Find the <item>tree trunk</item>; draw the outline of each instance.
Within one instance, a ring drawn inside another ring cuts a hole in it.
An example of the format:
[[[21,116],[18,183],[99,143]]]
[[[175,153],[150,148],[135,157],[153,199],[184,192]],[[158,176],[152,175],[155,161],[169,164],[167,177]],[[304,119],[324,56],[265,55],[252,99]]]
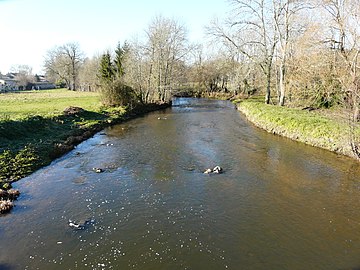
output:
[[[268,84],[265,97],[265,104],[270,104],[270,88]]]
[[[73,79],[72,86],[72,90],[75,91],[76,89],[76,78],[75,69],[74,72],[72,76],[72,81]]]
[[[267,84],[266,91],[265,100],[265,104],[270,104],[271,94],[271,70],[270,72],[271,67],[270,67],[267,73]]]
[[[282,60],[280,65],[279,82],[279,90],[280,94],[279,99],[279,106],[284,106],[285,102],[285,89],[286,91],[285,83],[285,79],[284,81],[285,75],[285,69],[283,61]]]
[[[355,122],[359,122],[360,120],[360,115],[359,106],[356,106],[354,109],[354,120]]]
[[[149,101],[149,97],[152,85],[151,87],[151,80],[153,72],[153,65],[151,64],[150,63],[149,72],[147,83],[147,88],[146,99],[145,99],[147,103]]]

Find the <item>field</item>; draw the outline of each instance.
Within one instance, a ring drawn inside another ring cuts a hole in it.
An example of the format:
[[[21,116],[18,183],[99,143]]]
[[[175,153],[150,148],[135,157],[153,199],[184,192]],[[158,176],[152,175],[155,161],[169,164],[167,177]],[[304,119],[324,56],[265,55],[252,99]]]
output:
[[[70,91],[65,89],[58,89],[54,90],[27,91],[15,93],[8,93],[0,94],[0,120],[17,120],[26,118],[33,115],[36,115],[44,117],[48,117],[60,115],[66,107],[73,106],[77,106],[89,111],[96,111],[100,110],[101,104],[99,98],[99,93]]]

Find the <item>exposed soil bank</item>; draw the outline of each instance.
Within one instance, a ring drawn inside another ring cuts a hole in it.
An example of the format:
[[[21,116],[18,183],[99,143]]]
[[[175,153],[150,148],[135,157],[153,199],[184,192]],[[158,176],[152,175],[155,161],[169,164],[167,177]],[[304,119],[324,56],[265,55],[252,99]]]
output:
[[[353,152],[351,147],[350,140],[351,135],[359,139],[359,128],[355,129],[355,134],[350,134],[350,128],[348,123],[322,115],[316,112],[264,104],[258,100],[244,100],[239,102],[236,107],[247,117],[247,119],[255,125],[271,133],[279,135],[317,147],[354,158],[357,158]]]

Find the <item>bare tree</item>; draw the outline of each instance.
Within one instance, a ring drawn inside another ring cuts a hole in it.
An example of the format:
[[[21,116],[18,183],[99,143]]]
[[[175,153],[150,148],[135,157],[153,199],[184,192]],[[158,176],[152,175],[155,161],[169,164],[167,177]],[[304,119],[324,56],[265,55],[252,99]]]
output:
[[[345,99],[352,110],[352,115],[350,118],[350,125],[351,129],[350,136],[350,141],[353,152],[360,158],[360,138],[356,138],[354,130],[360,120],[360,78],[359,74],[360,70],[359,60],[360,48],[360,24],[359,20],[360,14],[360,8],[358,0],[322,0],[322,6],[326,11],[330,18],[330,27],[329,31],[331,35],[327,40],[330,44],[336,55],[340,57],[341,61],[340,65],[333,65],[346,72],[341,76],[338,77],[345,92]],[[338,61],[336,57],[334,61]]]
[[[148,87],[147,78],[150,76],[147,74],[148,68],[147,62],[145,60],[145,56],[143,46],[138,39],[134,39],[131,43],[128,54],[128,57],[125,58],[124,66],[128,69],[124,76],[124,80],[133,88],[137,96],[142,103],[147,103],[149,100],[150,92],[150,88]]]
[[[145,48],[149,62],[149,88],[154,87],[157,91],[158,98],[162,101],[164,101],[170,98],[170,93],[173,88],[174,76],[178,65],[184,58],[189,51],[189,47],[187,41],[187,32],[184,26],[175,21],[176,20],[169,19],[159,16],[152,21],[146,31],[147,41]]]
[[[80,48],[78,43],[68,43],[50,50],[45,57],[45,61],[44,66],[46,71],[48,75],[56,80],[60,80],[64,81],[68,89],[76,90],[77,86],[77,81],[80,68],[84,60],[84,55]]]
[[[84,61],[84,62],[79,71],[79,85],[81,90],[84,91],[96,91],[99,89],[100,85],[99,73],[100,63],[100,58],[99,56],[95,56],[91,59],[87,58]]]
[[[184,80],[184,74],[186,73],[185,64],[186,57],[191,49],[187,40],[187,31],[184,26],[174,20],[159,16],[153,19],[145,31],[145,36],[143,40],[139,39],[135,39],[130,42],[128,55],[125,60],[126,71],[124,77],[126,84],[132,87],[141,101],[146,103],[157,101],[165,102],[170,100],[173,90],[181,84]]]
[[[270,104],[273,61],[276,45],[278,41],[274,23],[272,2],[264,0],[255,0],[251,1],[243,0],[229,0],[233,7],[232,13],[224,26],[215,21],[213,22],[211,27],[208,28],[208,33],[217,38],[221,38],[226,45],[234,46],[237,50],[240,53],[247,57],[247,59],[256,64],[263,72],[266,82],[266,90],[265,103]]]
[[[273,4],[274,24],[277,36],[278,41],[277,46],[277,57],[279,58],[278,67],[278,89],[279,105],[284,106],[285,102],[286,82],[286,78],[287,60],[289,56],[291,45],[296,37],[300,32],[303,27],[303,23],[299,22],[299,20],[296,20],[298,13],[307,9],[311,8],[311,5],[306,2],[308,1],[300,0],[272,0]]]
[[[33,74],[32,71],[32,67],[31,67],[27,65],[17,65],[11,67],[11,72],[12,72],[16,74],[15,79],[16,80],[20,90],[22,87],[22,89],[31,88],[31,84],[34,83],[35,79]]]

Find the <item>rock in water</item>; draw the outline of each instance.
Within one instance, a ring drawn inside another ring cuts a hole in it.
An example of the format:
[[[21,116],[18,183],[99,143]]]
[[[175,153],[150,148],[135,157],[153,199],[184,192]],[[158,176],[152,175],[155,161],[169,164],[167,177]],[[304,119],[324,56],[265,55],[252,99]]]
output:
[[[0,200],[0,214],[6,213],[10,211],[13,207],[14,205],[12,204],[14,203],[9,200]]]
[[[215,168],[214,166],[213,173],[218,173],[216,174],[222,173],[223,170],[220,166],[216,166]]]
[[[101,173],[105,171],[103,169],[94,167],[93,170],[94,171],[97,173]]]
[[[212,169],[209,169],[211,168],[205,170],[204,173],[205,174],[213,174],[211,173],[219,174],[223,172],[223,170],[220,166],[216,166]]]
[[[91,218],[92,219],[89,219],[77,222],[73,221],[69,219],[68,223],[69,227],[74,228],[72,229],[80,230],[84,229],[88,226],[95,223],[95,219]]]
[[[77,229],[83,229],[83,225],[82,227],[81,224],[74,222],[70,220],[69,221],[68,225],[72,228]]]
[[[16,200],[20,194],[20,191],[16,189],[10,189],[6,192],[8,193],[8,198],[11,200]]]

